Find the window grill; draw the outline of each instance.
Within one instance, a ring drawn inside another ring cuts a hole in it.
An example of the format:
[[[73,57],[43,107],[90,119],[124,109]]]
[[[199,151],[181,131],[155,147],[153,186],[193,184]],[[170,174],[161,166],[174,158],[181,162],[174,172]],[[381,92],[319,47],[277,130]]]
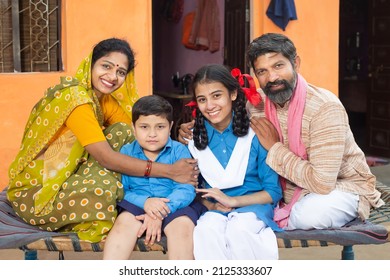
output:
[[[0,72],[4,73],[15,72],[43,72],[58,71],[62,70],[61,48],[60,33],[61,13],[60,0],[0,0]]]

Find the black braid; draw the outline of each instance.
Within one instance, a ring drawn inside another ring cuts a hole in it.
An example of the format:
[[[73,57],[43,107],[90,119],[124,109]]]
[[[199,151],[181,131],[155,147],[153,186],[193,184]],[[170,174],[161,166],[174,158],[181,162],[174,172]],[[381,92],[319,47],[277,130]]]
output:
[[[247,135],[249,128],[250,123],[248,115],[246,109],[246,102],[247,100],[244,93],[241,88],[238,91],[236,100],[233,103],[233,110],[234,114],[233,119],[233,134],[238,137],[244,136]]]
[[[206,129],[205,125],[205,121],[204,117],[198,108],[196,110],[196,114],[195,123],[193,131],[193,136],[195,147],[200,150],[204,150],[208,145],[208,138]]]

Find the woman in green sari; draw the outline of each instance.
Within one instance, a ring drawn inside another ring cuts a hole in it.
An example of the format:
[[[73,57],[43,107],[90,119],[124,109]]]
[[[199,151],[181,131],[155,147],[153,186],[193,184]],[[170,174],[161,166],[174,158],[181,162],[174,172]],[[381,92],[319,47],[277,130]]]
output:
[[[62,77],[60,84],[48,89],[33,109],[26,125],[20,150],[9,169],[9,182],[7,196],[17,214],[26,222],[47,231],[76,232],[80,239],[98,242],[106,237],[114,222],[117,215],[116,202],[123,198],[123,190],[119,175],[166,177],[179,182],[196,184],[198,172],[196,162],[191,159],[182,160],[172,165],[168,165],[153,163],[153,167],[145,161],[122,155],[119,151],[123,145],[134,140],[131,124],[131,107],[138,98],[134,80],[134,54],[128,43],[122,39],[110,38],[97,44],[90,55],[83,60],[74,77]]]

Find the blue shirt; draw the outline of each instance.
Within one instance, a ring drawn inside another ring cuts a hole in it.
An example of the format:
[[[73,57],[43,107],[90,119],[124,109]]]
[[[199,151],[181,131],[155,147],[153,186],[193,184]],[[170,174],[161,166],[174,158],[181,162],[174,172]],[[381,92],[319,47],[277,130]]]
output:
[[[272,169],[266,163],[267,152],[261,144],[255,135],[252,140],[250,153],[245,178],[242,186],[235,187],[221,190],[228,196],[239,196],[246,195],[261,191],[266,191],[272,198],[272,204],[258,204],[243,207],[233,210],[239,212],[254,212],[258,218],[262,220],[274,230],[278,231],[280,230],[273,221],[273,210],[282,196],[282,189],[279,180],[279,175]],[[238,139],[233,133],[232,123],[221,133],[211,126],[209,122],[205,120],[205,125],[209,142],[208,146],[223,167],[226,168]],[[205,182],[207,188],[211,188],[209,184]]]
[[[245,178],[242,186],[222,190],[229,196],[239,196],[249,194],[263,190],[268,192],[272,198],[274,206],[282,197],[282,190],[279,181],[279,177],[277,173],[269,167],[266,163],[267,152],[260,143],[256,135],[252,140],[250,155],[248,161],[248,165]],[[209,141],[209,147],[215,156],[224,168],[226,168],[238,138],[233,133],[232,123],[221,133],[216,130],[206,121],[205,124]],[[207,183],[206,183],[207,187],[210,187]]]
[[[172,214],[178,209],[188,206],[195,199],[195,191],[194,186],[187,184],[181,184],[167,178],[162,178],[144,177],[130,176],[123,174],[122,177],[122,183],[124,186],[125,194],[124,199],[129,202],[143,209],[146,199],[154,197],[167,198],[170,200],[167,204]],[[178,160],[184,158],[191,158],[191,155],[185,145],[182,144],[169,138],[167,143],[154,162],[170,164],[174,163]],[[149,159],[145,155],[142,148],[136,140],[131,143],[125,145],[121,148],[120,152],[126,155],[145,160]]]

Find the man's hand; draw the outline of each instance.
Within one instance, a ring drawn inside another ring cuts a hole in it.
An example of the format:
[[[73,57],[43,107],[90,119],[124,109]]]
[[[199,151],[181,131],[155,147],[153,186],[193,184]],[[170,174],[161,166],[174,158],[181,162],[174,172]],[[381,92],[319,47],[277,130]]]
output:
[[[146,230],[145,239],[145,245],[149,244],[149,242],[152,246],[156,240],[158,243],[161,239],[161,234],[162,220],[156,219],[151,218],[149,215],[145,214],[134,217],[139,221],[143,221],[143,223],[141,227],[138,232],[137,237],[140,238],[145,232]]]
[[[277,130],[269,120],[265,118],[258,118],[254,117],[249,121],[251,122],[250,126],[254,131],[262,146],[268,151],[275,143],[280,142],[279,136]]]
[[[166,198],[147,198],[144,204],[144,211],[153,219],[157,219],[162,220],[170,213],[170,209],[166,203],[170,200]]]
[[[187,142],[184,138],[191,139],[193,135],[191,130],[194,126],[195,122],[195,120],[193,120],[190,122],[181,124],[179,130],[178,141],[186,145],[188,144],[188,140]]]

